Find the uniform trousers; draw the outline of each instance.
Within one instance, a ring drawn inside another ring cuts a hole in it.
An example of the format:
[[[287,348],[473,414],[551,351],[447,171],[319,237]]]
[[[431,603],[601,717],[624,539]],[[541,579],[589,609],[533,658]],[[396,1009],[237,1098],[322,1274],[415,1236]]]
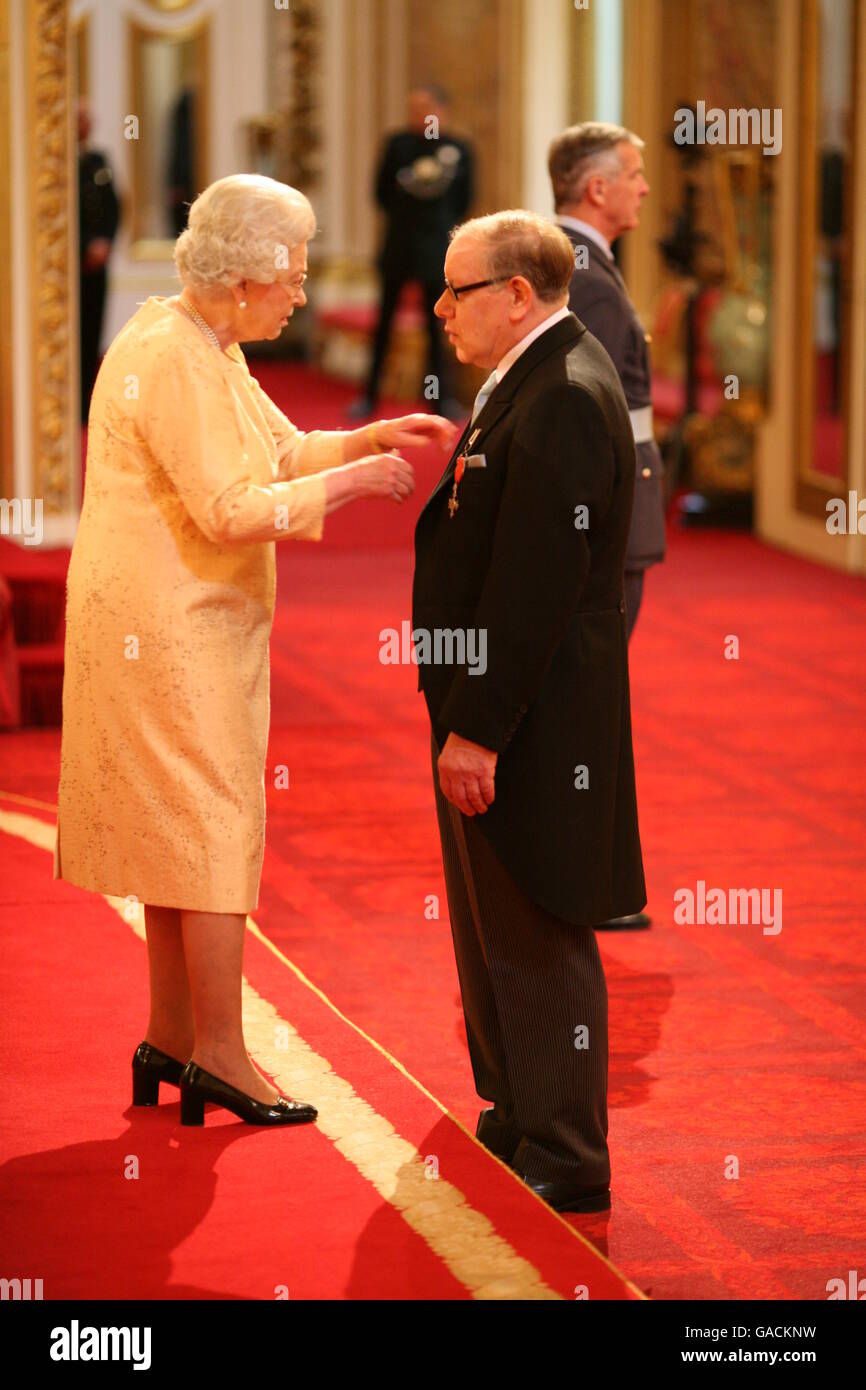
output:
[[[99,353],[107,288],[107,269],[102,267],[92,271],[81,271],[80,282],[80,365],[81,423],[87,424],[91,396],[100,361]]]
[[[567,1180],[590,1187],[610,1184],[610,1160],[607,1142],[608,1030],[608,993],[593,927],[573,926],[532,901],[505,870],[474,817],[466,817],[441,794],[436,763],[440,749],[432,736],[433,774],[448,903],[471,1064],[478,1094],[494,1104],[497,1133],[520,1141],[511,1166],[526,1178]]]
[[[443,287],[441,279],[424,278],[409,271],[388,269],[382,273],[380,311],[374,341],[365,395],[374,403],[378,398],[381,378],[390,339],[392,324],[404,285],[413,279],[420,282],[423,294],[428,340],[426,375],[435,378],[437,393],[433,404],[450,396],[450,375],[445,356],[441,325],[434,312],[434,305],[441,296]]]

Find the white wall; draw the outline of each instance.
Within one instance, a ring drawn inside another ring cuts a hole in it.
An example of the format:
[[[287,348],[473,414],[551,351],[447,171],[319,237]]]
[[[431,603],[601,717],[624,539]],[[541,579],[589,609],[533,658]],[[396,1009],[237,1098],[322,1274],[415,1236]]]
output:
[[[523,12],[524,25],[523,176],[523,206],[545,215],[552,215],[553,205],[547,168],[547,152],[551,139],[569,123],[569,55],[572,50],[572,26],[584,25],[593,38],[595,107],[592,119],[621,123],[623,118],[623,25],[622,0],[592,0],[582,9],[571,0],[525,0]]]
[[[595,105],[594,120],[623,124],[623,23],[622,0],[595,0]]]
[[[568,124],[568,100],[569,24],[586,22],[586,12],[577,11],[565,0],[525,0],[524,12],[523,188],[522,206],[545,216],[553,215],[553,203],[547,164],[547,152],[552,138]]]

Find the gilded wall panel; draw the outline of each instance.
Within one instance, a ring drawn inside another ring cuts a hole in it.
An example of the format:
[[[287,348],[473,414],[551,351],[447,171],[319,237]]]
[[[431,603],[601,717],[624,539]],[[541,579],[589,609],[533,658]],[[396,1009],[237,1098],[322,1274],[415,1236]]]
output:
[[[61,512],[69,503],[71,484],[73,377],[77,372],[77,343],[73,332],[77,317],[77,297],[70,269],[77,237],[72,155],[70,89],[72,71],[67,6],[64,0],[31,0],[27,8],[27,46],[30,302],[32,357],[32,495],[43,500],[46,514]]]

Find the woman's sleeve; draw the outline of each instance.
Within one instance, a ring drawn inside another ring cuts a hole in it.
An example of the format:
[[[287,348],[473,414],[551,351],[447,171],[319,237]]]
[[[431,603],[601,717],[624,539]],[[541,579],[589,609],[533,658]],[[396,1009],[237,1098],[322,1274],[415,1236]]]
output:
[[[277,447],[280,479],[298,478],[321,472],[344,464],[343,443],[348,431],[300,431],[273,402],[253,375],[249,372],[249,378]]]
[[[321,539],[325,512],[326,490],[324,478],[313,476],[264,484],[251,479],[243,430],[231,393],[196,358],[172,350],[150,356],[139,377],[139,393],[135,415],[138,429],[157,464],[164,470],[193,520],[210,541],[219,544],[271,541],[289,538]]]

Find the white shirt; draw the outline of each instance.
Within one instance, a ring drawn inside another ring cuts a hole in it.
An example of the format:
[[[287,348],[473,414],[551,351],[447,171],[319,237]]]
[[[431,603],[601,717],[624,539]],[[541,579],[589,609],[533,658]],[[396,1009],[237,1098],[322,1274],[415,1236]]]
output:
[[[567,305],[550,315],[528,333],[503,356],[494,371],[497,384],[501,381],[510,368],[523,352],[527,350],[533,341],[555,324],[570,314],[570,310]]]
[[[558,214],[555,220],[559,226],[567,226],[576,231],[584,237],[590,239],[602,249],[609,259],[614,259],[610,245],[606,239],[596,228],[580,219]]]

